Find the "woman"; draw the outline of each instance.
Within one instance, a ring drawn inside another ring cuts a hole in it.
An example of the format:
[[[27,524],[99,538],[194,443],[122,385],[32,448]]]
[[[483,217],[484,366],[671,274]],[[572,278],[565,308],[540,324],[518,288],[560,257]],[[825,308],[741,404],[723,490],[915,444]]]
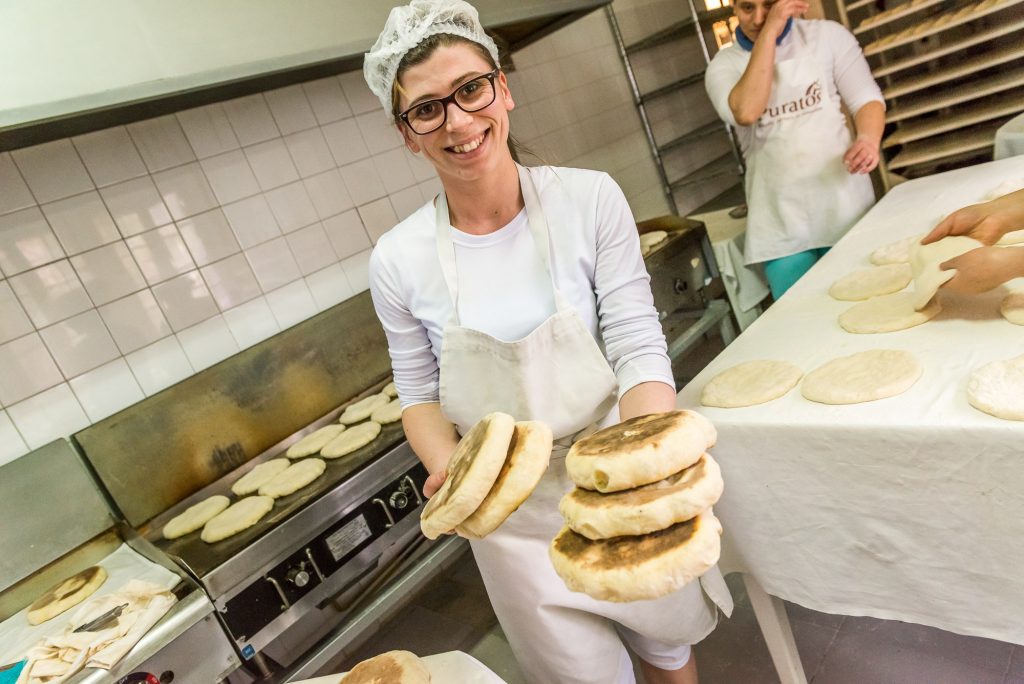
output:
[[[689,649],[716,626],[718,605],[730,613],[732,602],[716,568],[703,579],[713,599],[696,582],[663,600],[616,605],[569,592],[552,568],[546,549],[562,524],[556,503],[571,486],[562,461],[571,438],[590,426],[675,408],[675,393],[663,335],[653,305],[635,226],[621,191],[607,175],[583,170],[518,167],[508,147],[509,116],[514,103],[493,42],[482,30],[475,9],[460,0],[415,0],[408,6],[395,8],[363,67],[369,85],[395,121],[409,149],[433,163],[445,191],[381,238],[370,260],[371,295],[387,335],[407,439],[430,473],[424,492],[430,496],[444,481],[446,463],[463,434],[485,414],[500,409],[519,420],[538,419],[550,425],[558,443],[547,473],[530,498],[494,534],[471,544],[491,601],[519,664],[530,680],[541,684],[634,682],[623,640],[641,657],[647,682],[696,682],[696,669]]]
[[[745,184],[748,207],[745,263],[762,263],[775,300],[797,281],[875,202],[869,172],[877,166],[884,123],[884,100],[855,39],[843,26],[831,21],[804,20],[795,17],[809,9],[806,0],[738,0],[733,9],[738,21],[735,44],[717,53],[706,71],[705,86],[719,117],[735,127],[746,164]],[[854,115],[856,138],[848,130],[841,103]]]

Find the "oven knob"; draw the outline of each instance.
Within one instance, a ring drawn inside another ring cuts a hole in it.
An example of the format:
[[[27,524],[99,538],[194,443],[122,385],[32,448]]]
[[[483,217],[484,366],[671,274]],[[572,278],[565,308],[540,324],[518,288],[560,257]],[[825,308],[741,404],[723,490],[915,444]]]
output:
[[[404,489],[393,492],[389,500],[391,507],[400,510],[405,508],[409,502],[409,498]]]
[[[295,586],[301,588],[305,586],[309,583],[310,577],[309,573],[301,567],[296,567],[289,571],[286,576],[286,580]]]

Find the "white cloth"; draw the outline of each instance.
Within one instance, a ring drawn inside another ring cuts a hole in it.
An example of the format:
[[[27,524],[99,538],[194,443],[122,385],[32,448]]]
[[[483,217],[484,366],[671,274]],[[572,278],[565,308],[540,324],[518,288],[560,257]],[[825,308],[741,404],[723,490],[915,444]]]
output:
[[[994,159],[998,160],[1017,155],[1024,155],[1024,114],[1019,114],[997,129],[994,142]]]
[[[636,226],[622,191],[607,174],[585,170],[534,166],[528,170],[537,188],[551,227],[550,242],[554,282],[604,351],[618,379],[620,395],[640,382],[657,381],[673,384],[670,361],[650,290],[649,277],[641,257]],[[443,327],[453,313],[437,257],[435,210],[429,202],[380,238],[370,258],[370,288],[373,302],[387,336],[396,386],[403,406],[439,401],[438,369]],[[539,323],[554,311],[549,279],[536,270],[539,256],[521,219],[483,238],[451,228],[458,270],[461,324],[500,338],[509,318],[516,320],[515,326]],[[495,283],[515,283],[523,263],[533,263],[529,283],[515,288],[497,287]],[[548,290],[543,297],[526,298],[540,288]],[[510,229],[518,235],[508,240],[503,235]]]
[[[716,567],[700,580],[661,600],[621,604],[599,601],[567,589],[550,562],[547,548],[564,523],[557,511],[560,498],[573,486],[564,467],[565,446],[558,446],[544,476],[527,501],[488,537],[471,543],[492,604],[521,668],[530,682],[570,684],[630,684],[635,681],[630,660],[615,625],[627,628],[624,634],[639,656],[657,662],[672,658],[666,644],[675,644],[677,662],[689,657],[688,644],[699,641],[713,629],[717,620],[716,604],[701,591],[703,585],[728,614],[732,610],[731,598]],[[500,410],[522,420],[544,420],[559,438],[602,420],[615,403],[615,378],[593,336],[549,277],[558,310],[523,339],[507,343],[461,325],[454,313],[444,329],[444,345],[441,358],[441,409],[464,431],[489,411]],[[520,180],[529,223],[542,263],[550,263],[546,204],[542,208],[529,171],[520,167]],[[458,302],[461,292],[450,234],[446,201],[440,198],[436,212],[438,253],[451,299]]]
[[[746,263],[758,263],[815,248],[832,246],[863,214],[875,200],[869,176],[848,173],[842,159],[853,140],[841,107],[843,101],[853,114],[872,99],[885,103],[855,39],[843,27],[832,21],[795,19],[791,30],[777,49],[772,87],[766,111],[753,126],[737,126],[737,136],[746,161],[745,189],[749,208],[745,255]],[[751,55],[736,44],[717,53],[704,76],[709,96],[721,118],[737,125],[728,104],[728,96],[748,65]]]
[[[728,487],[714,510],[741,565],[771,594],[825,612],[903,620],[1024,645],[1024,585],[1019,578],[1024,559],[1024,470],[1021,466],[1024,424],[995,418],[970,407],[965,394],[968,375],[989,361],[1021,354],[1021,330],[1001,318],[998,304],[1007,289],[1024,286],[1024,278],[994,292],[972,297],[940,292],[945,310],[934,320],[912,329],[877,336],[844,333],[835,320],[851,303],[831,300],[827,290],[836,278],[869,265],[868,257],[875,248],[929,229],[947,213],[978,201],[1004,180],[1024,176],[1024,156],[906,182],[892,189],[817,265],[679,393],[678,406],[699,409],[716,425],[718,436],[715,452]],[[923,377],[907,393],[888,399],[848,406],[828,406],[803,400],[797,388],[773,402],[737,410],[699,407],[700,390],[715,374],[744,361],[767,358],[789,361],[808,371],[835,357],[878,348],[910,350],[924,365]]]

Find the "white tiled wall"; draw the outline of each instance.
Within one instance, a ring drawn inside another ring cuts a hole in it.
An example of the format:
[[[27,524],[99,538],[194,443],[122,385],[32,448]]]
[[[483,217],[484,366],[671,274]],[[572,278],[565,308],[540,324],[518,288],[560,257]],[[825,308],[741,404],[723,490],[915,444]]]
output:
[[[377,238],[434,194],[438,188],[431,166],[407,153],[359,74],[355,72],[0,154],[0,464],[101,419],[367,288],[367,256]]]

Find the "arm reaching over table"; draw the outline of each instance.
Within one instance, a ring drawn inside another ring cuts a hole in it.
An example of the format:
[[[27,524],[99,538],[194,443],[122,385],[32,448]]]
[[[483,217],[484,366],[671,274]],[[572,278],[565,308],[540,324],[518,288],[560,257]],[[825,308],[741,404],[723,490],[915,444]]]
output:
[[[994,245],[1007,233],[1024,228],[1024,189],[1003,196],[991,201],[967,206],[952,213],[944,219],[922,240],[922,244],[928,244],[953,235],[964,235],[978,240],[987,245]]]
[[[944,289],[970,294],[976,294],[992,290],[1008,280],[1024,276],[1024,248],[987,246],[972,250],[960,256],[945,262],[939,267],[943,270],[956,269],[958,273],[943,286]]]

